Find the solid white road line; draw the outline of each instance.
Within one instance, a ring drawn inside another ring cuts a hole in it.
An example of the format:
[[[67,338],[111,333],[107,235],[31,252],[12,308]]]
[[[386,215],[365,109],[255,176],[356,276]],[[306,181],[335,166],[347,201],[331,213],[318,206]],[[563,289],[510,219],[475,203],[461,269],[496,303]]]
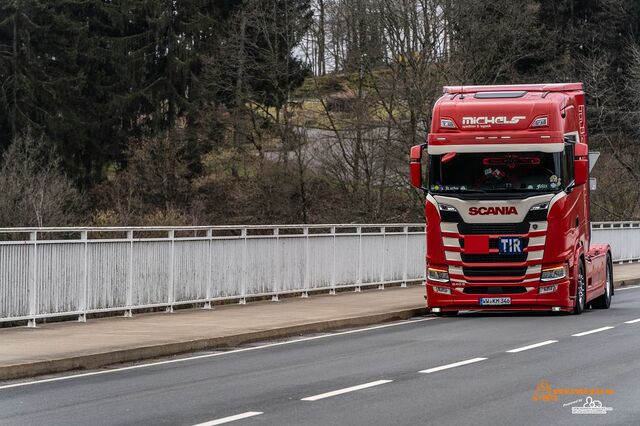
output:
[[[632,324],[640,322],[640,318],[637,319],[624,322],[626,323],[624,324]]]
[[[125,367],[97,371],[38,380],[16,383],[0,386],[0,390],[31,385],[72,379],[119,372],[128,370],[132,370],[156,366],[163,365],[227,355],[286,345],[315,340],[328,338],[336,336],[352,334],[374,330],[410,324],[438,319],[436,316],[416,319],[352,330],[303,338],[287,341],[267,344],[240,349],[201,355],[169,360],[153,362]]]
[[[252,411],[226,417],[198,424],[193,426],[213,426],[227,423],[259,415],[263,414],[263,412],[255,412]]]
[[[579,337],[595,333],[615,328],[612,326],[605,326],[607,327],[603,327],[596,329],[575,334],[574,334],[571,336],[578,337]]]
[[[392,382],[392,380],[380,380],[371,382],[351,387],[341,389],[316,395],[300,399],[303,401],[315,401],[339,395],[359,390],[381,385]]]
[[[516,353],[544,346],[559,342],[556,340],[548,340],[542,342],[522,347],[505,351],[508,353]]]
[[[622,291],[632,289],[640,288],[640,285],[637,285],[633,286],[617,288],[615,289],[616,293],[618,291]]]
[[[470,364],[486,360],[488,358],[475,358],[471,359],[454,363],[441,366],[428,369],[419,371],[419,373],[431,373],[453,368]]]

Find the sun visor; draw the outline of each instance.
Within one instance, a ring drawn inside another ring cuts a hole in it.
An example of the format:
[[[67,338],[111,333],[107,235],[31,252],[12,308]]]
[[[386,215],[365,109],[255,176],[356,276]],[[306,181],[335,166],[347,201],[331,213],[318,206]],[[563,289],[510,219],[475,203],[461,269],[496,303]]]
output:
[[[444,145],[428,145],[427,150],[428,154],[433,155],[440,155],[453,152],[458,153],[480,153],[503,152],[544,152],[548,153],[561,152],[564,150],[564,143],[538,143],[536,144],[476,144]]]

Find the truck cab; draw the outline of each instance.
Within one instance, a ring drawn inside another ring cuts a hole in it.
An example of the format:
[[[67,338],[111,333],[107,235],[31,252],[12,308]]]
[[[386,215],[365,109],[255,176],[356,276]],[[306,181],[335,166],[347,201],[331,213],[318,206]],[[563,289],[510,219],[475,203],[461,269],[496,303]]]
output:
[[[410,155],[411,182],[426,193],[425,207],[427,251],[426,304],[435,314],[454,314],[461,310],[536,310],[581,313],[586,307],[609,308],[614,289],[610,249],[608,245],[590,244],[589,191],[589,156],[584,93],[581,83],[495,86],[445,86],[443,95],[434,106],[430,133],[425,144],[412,147]]]

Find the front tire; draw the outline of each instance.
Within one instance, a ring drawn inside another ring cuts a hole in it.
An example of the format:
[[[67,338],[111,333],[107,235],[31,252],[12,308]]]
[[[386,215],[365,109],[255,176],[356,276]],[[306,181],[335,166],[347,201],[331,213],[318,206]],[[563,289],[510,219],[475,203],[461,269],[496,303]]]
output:
[[[575,315],[579,315],[585,310],[586,302],[586,284],[585,269],[584,264],[581,259],[579,263],[578,274],[576,286],[576,303],[573,312]]]
[[[604,294],[600,296],[592,302],[592,306],[597,309],[609,309],[611,302],[611,297],[613,293],[613,271],[611,259],[609,253],[607,256],[606,272],[605,289]]]

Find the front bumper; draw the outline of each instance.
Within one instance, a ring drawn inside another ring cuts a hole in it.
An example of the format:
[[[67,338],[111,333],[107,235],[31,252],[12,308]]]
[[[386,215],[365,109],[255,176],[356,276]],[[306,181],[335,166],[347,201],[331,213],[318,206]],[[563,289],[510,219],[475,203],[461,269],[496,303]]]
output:
[[[539,294],[540,282],[516,283],[497,283],[493,284],[483,283],[482,286],[488,286],[492,285],[506,287],[513,286],[526,287],[528,291],[521,293],[502,293],[468,294],[464,292],[464,288],[478,287],[478,284],[467,284],[463,286],[452,286],[448,284],[426,281],[426,304],[428,309],[438,308],[442,311],[476,310],[495,311],[550,311],[554,308],[559,308],[560,311],[569,311],[573,309],[574,301],[570,293],[570,281],[566,279],[552,282],[544,282],[541,286],[557,285],[557,290],[549,293]],[[511,305],[487,306],[480,306],[480,298],[498,298],[508,296],[511,300]],[[451,289],[451,294],[445,294],[436,291],[434,287],[445,287]]]

